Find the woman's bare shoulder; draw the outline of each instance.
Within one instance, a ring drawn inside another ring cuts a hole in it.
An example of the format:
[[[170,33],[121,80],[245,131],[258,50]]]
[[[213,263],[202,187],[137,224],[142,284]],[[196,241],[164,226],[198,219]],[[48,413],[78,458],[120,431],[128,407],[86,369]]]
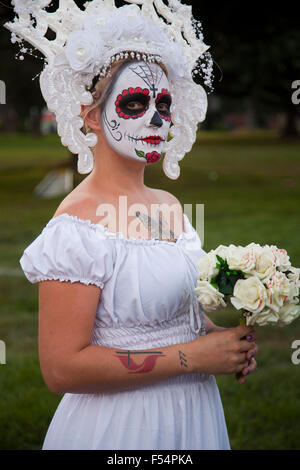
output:
[[[151,188],[155,196],[160,204],[167,204],[171,207],[170,208],[174,205],[176,205],[179,212],[182,211],[182,205],[176,196],[175,196],[171,193],[165,190]]]
[[[53,218],[57,217],[62,214],[66,214],[70,215],[75,216],[83,220],[88,220],[93,223],[97,223],[98,219],[96,215],[97,209],[97,202],[94,195],[86,191],[80,190],[76,190],[77,188],[67,195],[61,202],[55,212]]]

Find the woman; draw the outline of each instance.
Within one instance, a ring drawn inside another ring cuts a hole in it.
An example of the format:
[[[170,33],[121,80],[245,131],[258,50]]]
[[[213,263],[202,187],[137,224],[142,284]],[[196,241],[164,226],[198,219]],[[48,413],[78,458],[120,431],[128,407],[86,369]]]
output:
[[[167,137],[171,119],[170,109],[172,97],[169,92],[168,71],[162,64],[132,60],[128,58],[111,67],[111,73],[96,84],[93,92],[94,102],[81,108],[86,127],[99,137],[94,150],[94,169],[63,201],[40,235],[25,251],[20,261],[25,274],[31,282],[39,282],[39,352],[41,369],[48,388],[54,393],[64,393],[46,435],[43,449],[230,449],[223,409],[214,375],[238,373],[242,384],[246,374],[255,370],[256,333],[250,325],[227,329],[216,326],[204,313],[195,311],[193,297],[197,279],[197,262],[204,253],[197,233],[182,210],[180,202],[170,193],[144,185],[144,168],[159,159],[163,142]],[[146,85],[138,71],[146,68],[160,81]],[[175,204],[173,218],[168,217],[168,209]],[[132,212],[124,213],[123,199]],[[160,211],[150,211],[158,206]]]

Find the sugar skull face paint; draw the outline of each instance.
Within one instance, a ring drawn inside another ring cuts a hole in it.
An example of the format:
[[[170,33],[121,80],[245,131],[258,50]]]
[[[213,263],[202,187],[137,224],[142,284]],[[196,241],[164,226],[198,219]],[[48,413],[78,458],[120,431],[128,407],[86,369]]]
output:
[[[162,68],[156,63],[138,62],[128,62],[115,82],[103,109],[101,117],[104,132],[109,145],[118,153],[125,157],[134,159],[146,163],[153,163],[160,159],[166,142],[171,121],[170,107],[171,103],[171,95],[169,91],[169,82]]]

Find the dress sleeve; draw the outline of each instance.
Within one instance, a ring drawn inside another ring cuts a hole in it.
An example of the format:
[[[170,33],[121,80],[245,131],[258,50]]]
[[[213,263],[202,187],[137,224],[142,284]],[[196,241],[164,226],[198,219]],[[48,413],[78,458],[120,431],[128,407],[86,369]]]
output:
[[[185,248],[196,265],[201,257],[205,255],[206,251],[202,248],[202,242],[196,230],[190,222],[187,216],[185,214],[186,232],[184,237],[185,241]]]
[[[93,284],[102,289],[113,272],[113,247],[110,240],[98,236],[94,227],[87,223],[80,223],[71,218],[57,217],[50,220],[38,237],[25,249],[19,262],[26,277],[32,283],[37,283],[44,280],[54,280],[76,282],[80,282],[86,285]]]

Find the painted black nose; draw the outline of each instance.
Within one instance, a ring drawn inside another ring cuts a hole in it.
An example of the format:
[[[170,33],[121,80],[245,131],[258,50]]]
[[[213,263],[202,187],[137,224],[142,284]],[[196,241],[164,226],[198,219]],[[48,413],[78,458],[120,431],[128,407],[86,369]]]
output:
[[[150,122],[151,125],[156,125],[154,126],[161,127],[163,124],[163,122],[158,112],[159,111],[155,111],[155,112]]]

